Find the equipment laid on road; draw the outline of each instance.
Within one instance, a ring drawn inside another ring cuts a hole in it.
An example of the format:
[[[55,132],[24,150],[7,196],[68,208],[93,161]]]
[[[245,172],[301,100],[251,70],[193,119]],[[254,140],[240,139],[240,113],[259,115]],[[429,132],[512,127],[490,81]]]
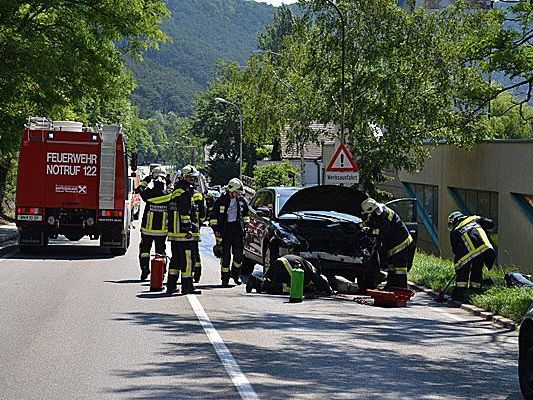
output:
[[[166,272],[166,256],[162,255],[156,254],[151,261],[150,289],[150,291],[162,291],[164,287],[163,283]]]
[[[437,296],[435,297],[435,301],[440,303],[445,302],[446,299],[444,294],[447,290],[451,284],[455,279],[457,274],[455,272],[454,274],[450,280],[447,283],[443,290],[439,292]]]
[[[128,157],[125,138],[121,125],[101,125],[96,129],[85,127],[81,122],[65,121],[52,121],[45,118],[31,117],[25,127],[21,142],[18,169],[16,208],[16,219],[19,232],[19,247],[22,251],[47,245],[49,238],[55,238],[60,234],[72,241],[78,241],[84,236],[100,240],[100,246],[110,248],[114,255],[125,255],[130,239],[130,226],[134,194],[128,190],[129,184]],[[132,154],[132,172],[138,168]]]
[[[410,289],[398,288],[391,288],[387,290],[374,290],[368,289],[367,294],[373,298],[375,306],[388,307],[406,307],[408,300],[415,295],[414,291]]]

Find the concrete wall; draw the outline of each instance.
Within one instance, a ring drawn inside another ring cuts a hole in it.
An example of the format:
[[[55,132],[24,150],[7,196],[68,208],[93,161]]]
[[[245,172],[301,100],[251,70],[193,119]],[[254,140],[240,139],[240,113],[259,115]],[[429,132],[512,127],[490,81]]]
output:
[[[491,141],[477,145],[471,151],[446,145],[440,145],[433,149],[431,157],[418,174],[411,174],[404,172],[399,172],[399,180],[405,182],[435,185],[439,187],[438,214],[438,232],[440,248],[444,257],[452,257],[447,228],[447,217],[452,211],[460,209],[450,193],[449,187],[498,192],[498,201],[499,263],[503,265],[517,265],[527,272],[533,272],[533,225],[511,193],[533,195],[533,141]],[[392,193],[406,195],[400,182],[393,182],[389,186]]]

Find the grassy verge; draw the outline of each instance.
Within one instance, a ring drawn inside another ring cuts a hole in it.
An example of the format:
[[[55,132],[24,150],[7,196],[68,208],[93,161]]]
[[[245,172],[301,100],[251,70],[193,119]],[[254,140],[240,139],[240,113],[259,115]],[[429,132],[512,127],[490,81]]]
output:
[[[504,267],[495,267],[490,271],[484,270],[484,278],[492,278],[496,285],[489,288],[482,293],[471,297],[470,301],[472,304],[489,311],[496,313],[519,322],[525,313],[533,302],[533,288],[510,288],[506,287],[504,277],[505,273],[511,271],[516,272],[516,268]],[[414,259],[413,266],[409,274],[409,280],[437,291],[443,290],[447,283],[454,275],[453,262],[423,253],[417,252]],[[449,294],[453,289],[454,283],[453,281],[447,291]]]

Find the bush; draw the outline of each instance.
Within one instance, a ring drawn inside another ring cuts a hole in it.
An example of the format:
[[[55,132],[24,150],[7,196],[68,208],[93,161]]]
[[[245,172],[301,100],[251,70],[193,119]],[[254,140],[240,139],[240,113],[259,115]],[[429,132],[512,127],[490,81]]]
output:
[[[490,278],[497,284],[485,290],[484,293],[477,295],[471,297],[471,303],[479,307],[484,309],[512,319],[518,323],[533,302],[533,288],[508,288],[505,283],[504,276],[508,272],[517,270],[510,267],[504,267],[496,266],[490,271],[484,270],[484,278]],[[432,289],[440,292],[454,275],[454,269],[452,261],[443,259],[435,256],[426,254],[421,252],[417,252],[414,259],[413,266],[409,274],[409,279],[414,282]],[[447,291],[448,294],[453,290],[454,282],[453,281]]]
[[[258,189],[269,186],[291,186],[298,185],[300,175],[299,168],[290,164],[286,160],[281,163],[273,163],[254,167],[254,185],[256,189]]]

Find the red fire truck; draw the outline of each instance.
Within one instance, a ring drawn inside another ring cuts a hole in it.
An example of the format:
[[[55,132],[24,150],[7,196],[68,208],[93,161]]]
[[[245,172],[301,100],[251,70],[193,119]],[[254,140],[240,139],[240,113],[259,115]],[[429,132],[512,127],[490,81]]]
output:
[[[20,150],[16,202],[16,219],[19,232],[19,247],[22,252],[33,248],[46,246],[50,238],[57,238],[60,234],[72,241],[77,241],[86,235],[95,240],[99,239],[101,247],[109,248],[114,255],[124,255],[130,242],[130,224],[133,204],[132,183],[128,165],[128,156],[125,139],[121,126],[113,125],[102,125],[96,129],[84,127],[82,123],[69,121],[51,121],[45,118],[31,117],[25,127]],[[133,165],[131,170],[135,171],[137,167]],[[136,164],[136,156],[131,163]]]

